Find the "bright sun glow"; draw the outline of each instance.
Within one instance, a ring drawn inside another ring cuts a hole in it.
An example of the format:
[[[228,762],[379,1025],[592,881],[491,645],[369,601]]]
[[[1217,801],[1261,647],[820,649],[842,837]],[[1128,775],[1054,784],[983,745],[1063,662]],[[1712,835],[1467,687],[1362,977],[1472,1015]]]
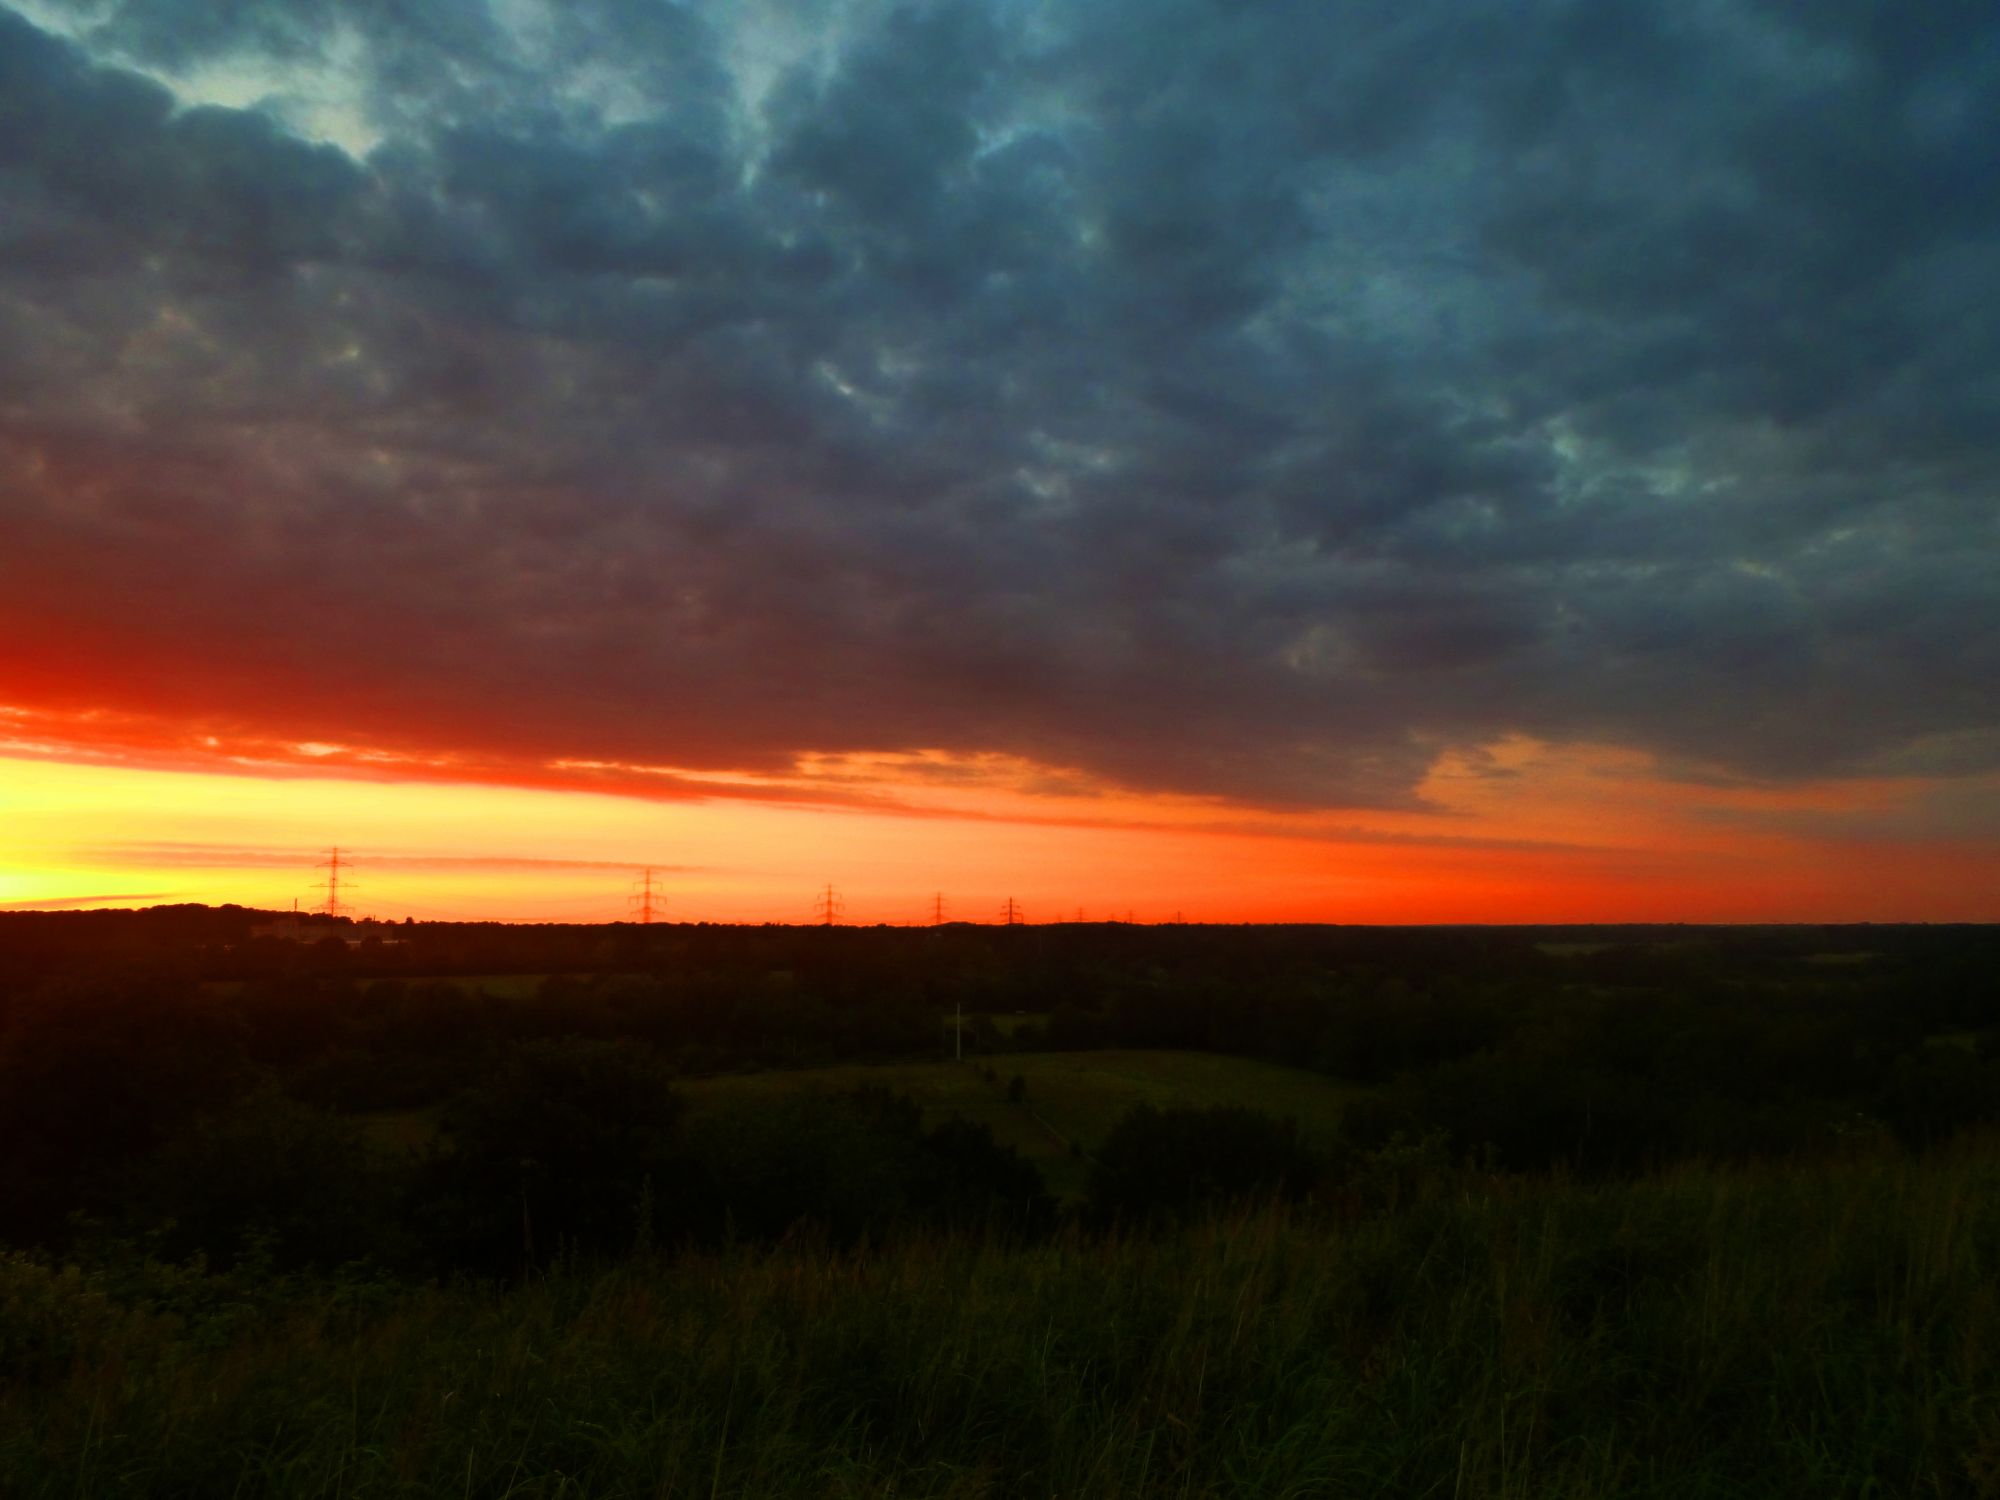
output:
[[[848,770],[847,782],[899,810],[768,802],[739,797],[664,801],[578,790],[162,769],[24,758],[0,760],[0,906],[139,905],[179,901],[313,908],[325,899],[316,863],[336,844],[349,862],[344,891],[350,911],[387,917],[573,921],[621,920],[638,872],[653,867],[669,920],[810,921],[815,893],[831,882],[850,922],[926,922],[941,892],[950,918],[990,921],[1010,895],[1035,919],[1402,922],[1621,920],[1975,919],[1990,916],[1996,872],[1990,850],[1874,838],[1865,861],[1817,824],[1846,810],[1894,808],[1921,790],[1893,783],[1769,791],[1691,786],[1662,781],[1641,756],[1511,742],[1480,758],[1442,760],[1425,787],[1427,811],[1287,814],[1098,789],[1090,795],[1034,795],[1014,765],[966,785],[888,758]]]

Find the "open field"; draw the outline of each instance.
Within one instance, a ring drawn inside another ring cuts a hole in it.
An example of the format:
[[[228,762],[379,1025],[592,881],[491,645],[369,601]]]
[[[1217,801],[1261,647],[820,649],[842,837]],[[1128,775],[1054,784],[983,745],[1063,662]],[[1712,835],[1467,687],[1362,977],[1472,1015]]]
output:
[[[0,1365],[0,1493],[23,1500],[210,1495],[817,1496],[847,1497],[1461,1495],[1616,1497],[1994,1496],[2000,1486],[2000,1163],[1989,1142],[1922,1163],[1891,1156],[1790,1170],[1693,1168],[1615,1188],[1463,1178],[1386,1217],[1335,1223],[1251,1212],[1170,1238],[1076,1239],[1017,1249],[939,1237],[843,1256],[802,1242],[773,1250],[646,1260],[591,1274],[555,1273],[518,1286],[247,1285],[153,1267],[117,1279],[0,1257],[0,1301],[11,1330]]]
[[[1033,1025],[1045,1025],[1049,1019],[1049,1013],[1044,1011],[1020,1011],[1016,1012],[987,1012],[986,1018],[1000,1036],[1010,1038],[1023,1028]]]
[[[1678,930],[1382,933],[1281,929],[909,933],[898,929],[676,931],[622,976],[581,971],[603,939],[555,929],[436,934],[439,956],[306,950],[244,980],[207,913],[154,917],[210,933],[166,974],[102,962],[118,923],[38,920],[0,960],[0,1357],[0,1498],[256,1495],[1141,1497],[1365,1495],[2000,1499],[2000,1008],[2000,931],[1700,932],[1699,947],[1654,940]],[[1343,1139],[1321,1162],[1255,1122],[1164,1120],[1128,1154],[1105,1137],[1135,1104],[1243,1105]],[[1103,1049],[949,1055],[952,1011],[1026,1018],[1061,1001],[1059,1038]],[[432,973],[574,977],[533,1000],[469,996],[481,978],[371,990],[391,960]],[[919,1110],[850,1108],[826,1096],[871,1083],[915,1097]],[[921,1121],[993,1130],[1035,1169]],[[1604,940],[1615,950],[1555,965],[1536,943]],[[1810,962],[1866,944],[1868,964]],[[1075,1210],[1050,1212],[1035,1172]],[[356,1121],[387,1151],[356,1150]]]
[[[535,997],[548,976],[540,973],[523,974],[500,974],[452,978],[447,981],[458,984],[468,989],[481,991],[493,997],[503,999],[527,1000]]]
[[[909,1095],[932,1121],[955,1117],[979,1123],[1036,1164],[1059,1197],[1080,1194],[1088,1166],[1086,1155],[1129,1109],[1139,1104],[1238,1105],[1297,1120],[1306,1137],[1323,1139],[1335,1132],[1342,1108],[1361,1091],[1315,1073],[1248,1059],[1193,1052],[1146,1050],[1000,1054],[976,1060],[851,1064],[798,1070],[778,1069],[678,1081],[692,1111],[811,1089],[837,1092],[871,1084]],[[373,1140],[386,1147],[420,1149],[436,1131],[436,1110],[374,1111],[362,1118]],[[1007,1084],[1017,1073],[1027,1086],[1019,1103],[1007,1099]],[[991,1067],[991,1082],[980,1068]]]
[[[1079,1192],[1087,1164],[1069,1150],[1073,1140],[1086,1154],[1130,1108],[1140,1104],[1241,1105],[1296,1119],[1307,1136],[1331,1135],[1344,1105],[1357,1091],[1320,1075],[1260,1061],[1195,1052],[1116,1050],[1080,1052],[1004,1054],[958,1064],[948,1060],[771,1071],[684,1081],[692,1108],[807,1088],[839,1090],[872,1084],[907,1093],[933,1118],[962,1117],[990,1127],[995,1137],[1037,1163],[1058,1195]],[[1007,1082],[1017,1074],[1026,1082],[1026,1096],[1019,1104],[1007,1100]],[[990,1083],[978,1069],[990,1066],[996,1079]]]

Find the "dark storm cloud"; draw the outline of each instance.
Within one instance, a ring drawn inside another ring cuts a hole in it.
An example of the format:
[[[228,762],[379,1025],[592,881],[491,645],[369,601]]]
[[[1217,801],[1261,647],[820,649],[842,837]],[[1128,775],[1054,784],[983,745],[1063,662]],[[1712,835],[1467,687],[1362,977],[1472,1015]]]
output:
[[[17,647],[0,691],[328,739],[691,766],[781,767],[799,750],[999,749],[1144,784],[1298,802],[1397,802],[1439,752],[1519,733],[1630,744],[1725,773],[1788,777],[1912,763],[1944,744],[1957,771],[1992,766],[2000,660],[2000,193],[2000,28],[1988,6],[1401,4],[990,6],[334,5],[129,0],[0,19],[0,612]],[[309,142],[310,91],[336,95],[374,144]],[[207,78],[277,78],[259,107],[189,106]]]

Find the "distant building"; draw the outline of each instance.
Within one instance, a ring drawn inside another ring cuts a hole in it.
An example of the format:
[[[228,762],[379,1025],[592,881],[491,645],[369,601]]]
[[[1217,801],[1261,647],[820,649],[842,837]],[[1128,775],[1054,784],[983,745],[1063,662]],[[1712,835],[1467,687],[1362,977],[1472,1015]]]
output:
[[[314,944],[331,938],[355,948],[371,937],[386,945],[401,944],[404,940],[399,936],[388,935],[395,931],[393,926],[366,919],[358,925],[345,919],[332,919],[312,914],[285,914],[251,926],[249,935],[252,940],[265,939],[304,944]]]

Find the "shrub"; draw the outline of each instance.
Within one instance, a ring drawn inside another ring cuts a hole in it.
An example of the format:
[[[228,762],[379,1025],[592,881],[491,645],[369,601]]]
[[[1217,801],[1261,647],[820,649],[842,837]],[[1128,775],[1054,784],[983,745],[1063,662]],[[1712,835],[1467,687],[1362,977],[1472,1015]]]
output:
[[[918,1224],[1038,1232],[1053,1222],[1053,1205],[1035,1168],[977,1124],[949,1120],[926,1132],[918,1107],[907,1096],[872,1086],[837,1094],[809,1093],[719,1111],[694,1123],[688,1133],[689,1180],[695,1184],[688,1227],[709,1238],[726,1231],[753,1238],[775,1238],[807,1226],[839,1243],[889,1235]]]
[[[250,1247],[279,1267],[332,1264],[393,1253],[388,1226],[394,1193],[389,1169],[354,1122],[264,1090],[196,1123],[148,1162],[131,1195],[145,1215],[167,1226],[160,1247],[173,1255],[203,1254],[212,1265],[227,1266]]]
[[[1688,1143],[1687,1101],[1670,1102],[1647,1080],[1615,1074],[1579,1060],[1503,1052],[1464,1059],[1406,1079],[1389,1095],[1357,1101],[1344,1115],[1344,1130],[1362,1147],[1380,1144],[1399,1131],[1415,1137],[1441,1133],[1459,1155],[1479,1158],[1503,1169],[1526,1171],[1562,1166],[1589,1172],[1628,1171],[1677,1155]]]
[[[202,1113],[241,1094],[249,1079],[229,1027],[192,987],[181,980],[125,975],[51,985],[18,1001],[0,1043],[0,1140],[7,1143],[0,1174],[0,1237],[17,1243],[59,1239],[64,1218],[73,1211],[99,1212],[117,1205],[119,1183],[133,1164]]]
[[[1900,1141],[1914,1150],[1934,1145],[1968,1126],[2000,1118],[2000,1063],[1983,1059],[1968,1049],[1950,1045],[1932,1045],[1899,1060],[1878,1097],[1876,1110]]]
[[[1236,1106],[1154,1108],[1143,1104],[1126,1113],[1097,1150],[1087,1189],[1087,1216],[1096,1223],[1165,1221],[1184,1218],[1246,1199],[1272,1195],[1293,1199],[1304,1195],[1321,1176],[1324,1160],[1299,1140],[1295,1122]]]
[[[925,1135],[923,1143],[928,1178],[921,1195],[923,1217],[931,1223],[998,1233],[1039,1234],[1054,1226],[1055,1206],[1038,1169],[1013,1148],[998,1143],[987,1128],[966,1120],[946,1120]]]
[[[444,1148],[427,1171],[429,1233],[451,1262],[496,1271],[533,1263],[563,1250],[591,1255],[628,1249],[642,1236],[640,1204],[673,1204],[678,1184],[675,1131],[682,1105],[665,1071],[650,1052],[615,1043],[569,1039],[525,1044],[486,1082],[460,1096],[443,1119]]]
[[[901,1111],[876,1094],[858,1092],[846,1095],[803,1092],[774,1100],[736,1103],[692,1121],[687,1140],[690,1193],[686,1227],[709,1241],[726,1234],[772,1240],[801,1225],[813,1225],[841,1243],[898,1226],[910,1217],[909,1186],[916,1175],[919,1120],[913,1105]]]

